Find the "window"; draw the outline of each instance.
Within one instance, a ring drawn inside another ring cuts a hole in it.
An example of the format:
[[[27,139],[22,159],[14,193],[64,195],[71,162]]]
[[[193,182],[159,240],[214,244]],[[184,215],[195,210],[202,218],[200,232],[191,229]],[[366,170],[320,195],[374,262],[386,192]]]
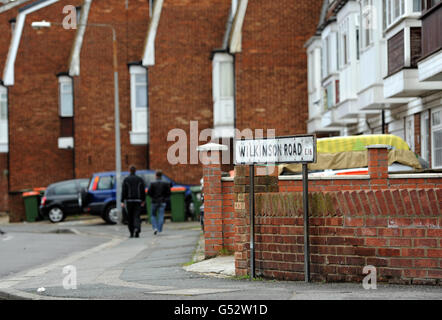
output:
[[[6,144],[7,146],[8,140],[8,101],[7,90],[4,86],[0,86],[0,144]],[[4,151],[8,151],[6,150],[1,150],[4,148],[0,148],[0,152]]]
[[[429,161],[430,157],[430,151],[429,144],[430,140],[429,131],[430,127],[429,116],[429,112],[427,111],[422,113],[421,114],[421,157],[426,160]]]
[[[384,6],[386,21],[386,26],[387,28],[393,24],[400,19],[400,17],[404,15],[405,11],[404,8],[405,4],[404,1],[406,0],[383,0],[386,2]]]
[[[431,141],[432,145],[432,164],[433,168],[442,168],[442,108],[434,110],[431,114],[431,125],[432,137]]]
[[[363,47],[366,48],[370,46],[373,42],[373,32],[375,20],[375,16],[374,16],[376,12],[373,6],[373,0],[363,0],[362,13],[362,19],[363,41]]]
[[[73,117],[73,86],[72,79],[68,76],[59,76],[58,81],[59,79],[59,113],[60,117]]]
[[[324,88],[324,93],[325,97],[324,102],[324,107],[325,111],[326,111],[331,108],[335,105],[335,100],[334,93],[335,91],[333,87],[333,82],[329,84]]]
[[[212,64],[212,75],[213,103],[214,101],[213,111],[214,136],[217,138],[229,138],[234,136],[234,122],[235,118],[234,105],[235,88],[234,81],[234,64],[233,57],[228,53],[215,53]]]
[[[146,74],[135,74],[134,80],[135,82],[135,107],[138,108],[147,108],[147,81]]]
[[[413,0],[413,12],[421,12],[422,10],[422,4],[421,0]]]
[[[345,67],[349,62],[349,26],[348,19],[345,19],[340,26],[340,47],[338,43],[338,46],[340,53],[338,56],[338,66]]]
[[[405,127],[406,141],[412,151],[415,151],[414,134],[414,115],[412,115],[410,116],[405,118]]]
[[[60,185],[55,187],[54,192],[55,195],[76,195],[77,193],[77,187],[75,181],[70,182]]]
[[[315,83],[314,77],[315,73],[314,68],[314,52],[309,52],[308,55],[308,90],[309,92],[313,92],[315,88],[314,87],[314,81]]]
[[[130,65],[131,85],[131,106],[132,126],[132,130],[130,133],[131,144],[136,145],[144,145],[148,143],[148,123],[149,119],[148,114],[149,109],[148,104],[148,76],[147,69],[138,65]]]
[[[105,177],[100,177],[100,179],[97,186],[97,190],[108,190],[113,188],[113,177],[109,176],[103,176]]]
[[[234,84],[233,69],[233,63],[229,62],[221,62],[220,65],[220,94],[221,98],[232,97],[233,97]]]
[[[359,14],[356,18],[355,29],[356,47],[356,59],[359,60],[360,58],[360,45],[361,47],[360,38],[360,33],[359,18]]]
[[[326,37],[323,42],[322,49],[322,74],[323,78],[326,78],[329,74],[329,65],[328,61],[329,49],[329,39],[330,38]]]

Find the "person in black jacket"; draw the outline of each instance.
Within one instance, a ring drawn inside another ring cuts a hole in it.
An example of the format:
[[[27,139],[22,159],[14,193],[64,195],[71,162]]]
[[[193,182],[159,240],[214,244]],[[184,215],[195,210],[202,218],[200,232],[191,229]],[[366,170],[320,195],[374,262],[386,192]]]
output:
[[[133,165],[130,168],[130,175],[124,179],[122,186],[122,195],[121,199],[123,208],[125,207],[127,211],[128,221],[128,226],[131,238],[135,236],[138,238],[141,231],[141,218],[140,220],[141,211],[145,206],[145,199],[146,197],[144,180],[140,177],[136,175],[136,169]]]
[[[162,232],[164,221],[164,214],[166,206],[166,200],[170,197],[171,191],[171,185],[167,182],[162,180],[162,172],[157,170],[156,175],[156,181],[152,182],[148,190],[148,195],[152,198],[151,217],[152,225],[155,236],[158,232]]]

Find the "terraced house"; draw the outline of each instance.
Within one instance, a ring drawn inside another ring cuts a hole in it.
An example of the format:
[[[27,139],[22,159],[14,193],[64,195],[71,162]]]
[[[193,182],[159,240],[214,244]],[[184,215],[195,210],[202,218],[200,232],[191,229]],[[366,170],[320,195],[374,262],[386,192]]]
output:
[[[322,1],[206,0],[195,1],[181,0],[17,0],[1,2],[0,11],[0,96],[1,110],[0,133],[0,210],[10,212],[13,221],[24,218],[21,190],[45,186],[59,180],[90,177],[93,172],[115,170],[115,123],[112,30],[96,24],[109,24],[116,30],[119,85],[121,152],[122,169],[133,163],[139,168],[161,169],[175,181],[196,184],[201,178],[202,166],[190,163],[190,150],[197,147],[189,142],[188,164],[170,164],[167,158],[168,149],[174,142],[167,139],[170,129],[181,129],[190,137],[191,121],[198,121],[198,133],[205,129],[211,129],[214,137],[232,139],[235,129],[275,129],[277,135],[306,133],[308,111],[307,80],[307,58],[303,45],[315,32]],[[60,25],[67,15],[65,6],[76,7],[77,29],[65,29]],[[32,22],[53,22],[50,28],[32,28]]]
[[[442,2],[438,0],[324,0],[320,21],[316,34],[306,44],[309,64],[308,71],[309,113],[308,132],[328,136],[379,133],[390,133],[402,137],[416,153],[429,162],[432,169],[442,168]]]

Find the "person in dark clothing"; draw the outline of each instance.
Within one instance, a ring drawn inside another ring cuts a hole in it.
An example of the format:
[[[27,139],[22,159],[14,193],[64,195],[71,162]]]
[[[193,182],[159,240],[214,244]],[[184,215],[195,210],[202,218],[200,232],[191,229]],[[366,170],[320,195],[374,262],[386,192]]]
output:
[[[171,185],[167,182],[162,180],[162,172],[157,170],[156,175],[156,181],[152,182],[148,190],[148,195],[152,198],[151,217],[152,225],[155,236],[158,232],[162,232],[164,221],[164,216],[166,205],[166,200],[170,197],[171,191]]]
[[[136,175],[136,169],[133,165],[130,168],[130,175],[124,179],[122,186],[122,195],[121,199],[122,203],[122,207],[127,209],[128,226],[131,238],[135,236],[138,238],[141,231],[141,218],[140,220],[141,211],[145,206],[145,199],[146,197],[144,180],[140,177]]]

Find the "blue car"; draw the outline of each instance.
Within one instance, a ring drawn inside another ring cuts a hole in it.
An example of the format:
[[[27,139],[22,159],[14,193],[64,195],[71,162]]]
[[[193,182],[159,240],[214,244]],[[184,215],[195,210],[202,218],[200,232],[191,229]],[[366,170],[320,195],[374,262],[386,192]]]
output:
[[[103,172],[93,174],[88,187],[87,191],[84,196],[85,211],[93,215],[99,215],[109,224],[116,224],[118,221],[118,214],[116,208],[116,196],[115,171],[110,172]],[[194,207],[191,194],[190,185],[184,185],[178,184],[163,173],[162,180],[170,183],[172,187],[183,187],[187,190],[185,191],[186,213],[187,217],[192,216]],[[139,170],[135,173],[139,176],[142,177],[145,182],[146,188],[148,188],[152,182],[156,180],[155,171],[153,170]],[[121,181],[130,174],[128,172],[121,172]],[[166,210],[170,210],[170,199],[167,199],[167,203]]]

